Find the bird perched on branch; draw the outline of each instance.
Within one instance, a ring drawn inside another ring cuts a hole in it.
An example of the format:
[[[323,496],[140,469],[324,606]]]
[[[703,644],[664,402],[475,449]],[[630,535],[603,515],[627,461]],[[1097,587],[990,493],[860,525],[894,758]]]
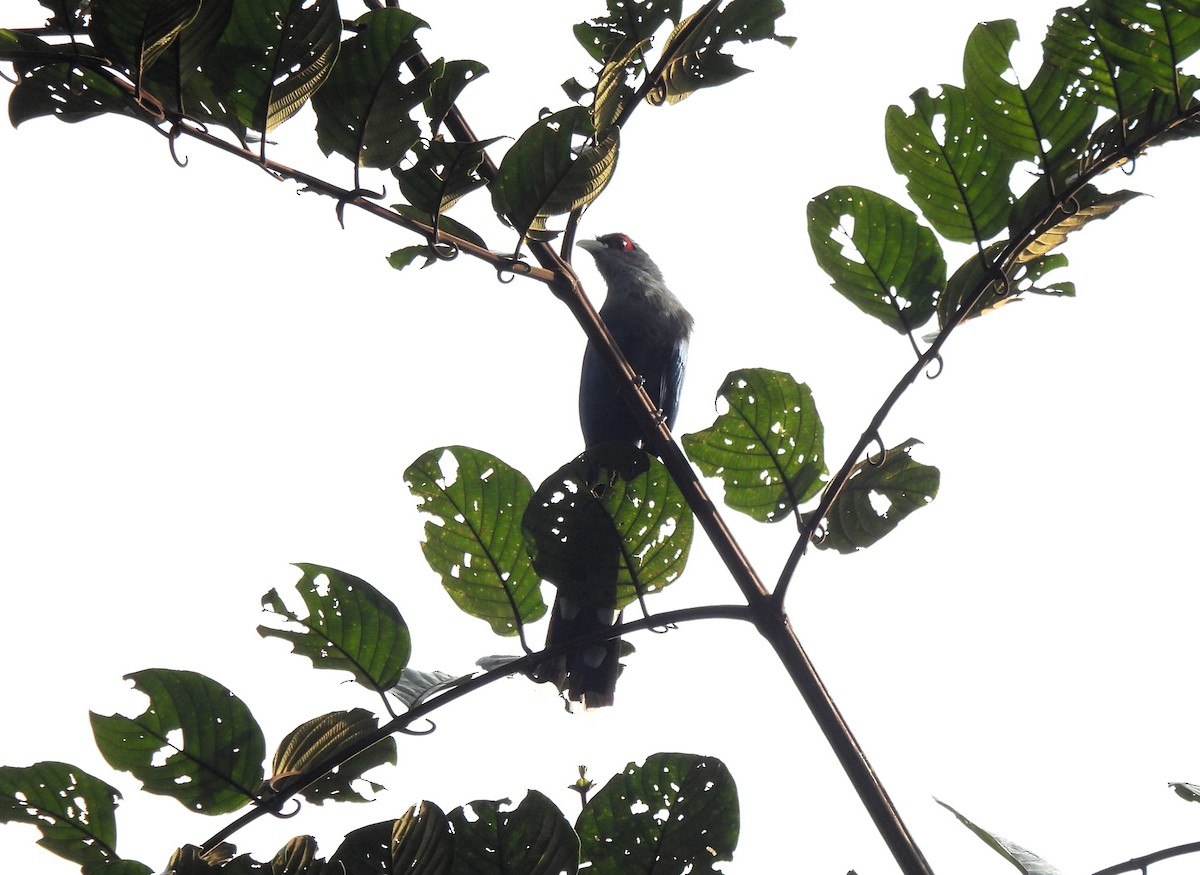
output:
[[[614,233],[577,244],[592,256],[609,292],[599,314],[669,428],[673,427],[677,415],[693,318],[665,284],[661,272],[645,252],[626,234]],[[579,416],[586,447],[590,448],[607,441],[627,441],[640,447],[645,436],[597,348],[590,341],[584,355],[580,385]],[[572,699],[591,707],[612,705],[619,666],[620,639],[569,652],[556,667],[550,666],[549,678]],[[601,595],[591,602],[560,591],[553,606],[546,646],[560,644],[611,627],[616,619],[615,606]]]

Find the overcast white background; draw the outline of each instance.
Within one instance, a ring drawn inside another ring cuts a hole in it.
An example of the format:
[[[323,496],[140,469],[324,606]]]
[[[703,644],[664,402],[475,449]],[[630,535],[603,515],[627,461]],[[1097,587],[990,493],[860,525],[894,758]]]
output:
[[[86,712],[139,714],[145,703],[120,677],[148,666],[197,669],[232,687],[262,721],[269,748],[301,720],[373,699],[256,634],[261,594],[296,580],[295,560],[332,565],[371,581],[397,603],[413,629],[413,667],[466,673],[478,656],[515,648],[454,608],[419,553],[422,521],[401,472],[426,449],[458,442],[493,452],[538,482],[580,450],[575,396],[583,338],[564,307],[536,282],[497,283],[487,267],[467,260],[397,274],[383,259],[416,238],[353,210],[340,231],[332,204],[203,145],[181,141],[188,169],[172,164],[164,138],[126,119],[69,126],[47,119],[0,130],[4,191],[0,309],[0,561],[5,577],[0,763],[69,760],[122,789],[119,851],[160,870],[174,846],[203,840],[227,821],[196,816],[108,768],[92,745]],[[1173,796],[1167,781],[1200,781],[1194,684],[1197,595],[1192,517],[1197,484],[1194,374],[1196,142],[1161,148],[1103,184],[1149,192],[1067,245],[1077,300],[1031,300],[964,327],[947,347],[943,376],[913,387],[883,431],[887,445],[919,437],[918,458],[942,469],[941,494],[877,547],[851,558],[813,553],[802,564],[788,604],[800,637],[936,872],[1006,873],[1007,865],[933,802],[934,796],[1075,874],[1200,837],[1200,809]],[[961,81],[961,47],[976,20],[1016,17],[1033,60],[1055,3],[1026,1],[870,3],[795,3],[779,30],[799,37],[794,49],[762,44],[738,55],[756,74],[667,110],[640,109],[625,134],[616,180],[583,221],[582,234],[628,231],[650,251],[697,320],[678,433],[706,428],[723,375],[749,365],[787,370],[811,386],[824,421],[830,467],[836,468],[911,358],[908,344],[836,295],[810,255],[805,203],[835,184],[859,184],[904,199],[883,145],[883,112],[919,87]],[[568,715],[550,690],[515,678],[441,711],[431,737],[399,739],[399,767],[375,775],[391,790],[371,806],[309,807],[289,822],[260,822],[237,837],[240,848],[266,859],[292,834],[314,833],[328,855],[348,828],[393,817],[424,797],[444,807],[541,788],[574,817],[577,763],[599,780],[657,750],[720,756],[740,785],[743,836],[729,872],[884,873],[896,868],[801,701],[752,629],[716,622],[638,638],[612,710]],[[600,2],[415,3],[407,8],[430,22],[426,55],[480,59],[493,71],[467,91],[461,104],[479,136],[517,135],[543,108],[567,105],[558,83],[589,68],[568,26],[602,10]],[[738,598],[700,535],[687,574],[655,603],[661,609]],[[319,156],[307,112],[275,131],[276,156],[350,186],[350,164]],[[789,522],[770,528],[727,514],[762,576],[773,581],[795,535]],[[77,868],[36,847],[30,826],[0,828],[0,858],[6,871],[66,873]],[[480,196],[456,212],[499,250],[513,246]],[[31,0],[5,0],[3,26],[38,25],[44,12]],[[1189,859],[1155,866],[1156,875],[1195,870]],[[591,264],[580,265],[590,293],[603,294]],[[948,252],[952,270],[970,251]]]

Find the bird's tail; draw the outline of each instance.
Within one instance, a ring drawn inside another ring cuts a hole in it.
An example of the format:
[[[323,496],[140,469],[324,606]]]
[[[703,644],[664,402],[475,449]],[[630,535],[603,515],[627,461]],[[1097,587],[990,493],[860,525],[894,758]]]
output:
[[[538,680],[552,683],[572,701],[580,702],[587,708],[606,707],[614,704],[616,682],[620,671],[621,639],[617,638],[608,641],[585,644],[543,664],[538,673]],[[619,620],[619,614],[610,607],[586,606],[560,592],[553,605],[546,642],[548,647],[563,644],[602,632]]]

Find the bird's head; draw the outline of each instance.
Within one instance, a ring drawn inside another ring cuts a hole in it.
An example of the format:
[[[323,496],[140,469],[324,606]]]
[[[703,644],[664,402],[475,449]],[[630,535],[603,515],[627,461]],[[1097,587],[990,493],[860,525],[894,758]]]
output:
[[[647,254],[628,236],[622,233],[610,233],[591,240],[580,241],[578,246],[591,254],[611,293],[625,289],[640,288],[662,284],[663,280],[661,272]]]

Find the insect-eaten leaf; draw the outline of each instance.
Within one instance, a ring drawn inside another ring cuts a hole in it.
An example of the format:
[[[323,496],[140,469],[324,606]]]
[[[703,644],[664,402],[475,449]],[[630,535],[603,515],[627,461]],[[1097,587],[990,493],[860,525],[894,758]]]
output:
[[[740,829],[739,801],[735,782],[724,764],[716,758],[680,753],[655,753],[640,766],[631,762],[588,801],[575,824],[580,841],[580,859],[590,864],[587,872],[597,875],[621,875],[631,872],[715,873],[714,863],[731,860],[738,841]]]
[[[870,546],[892,531],[908,515],[932,501],[937,493],[940,477],[938,469],[915,461],[911,456],[911,449],[921,442],[911,439],[885,452],[882,458],[869,458],[856,465],[845,485],[830,507],[825,520],[825,535],[815,543],[820,549],[833,549],[841,553],[852,553]]]
[[[151,700],[147,710],[137,717],[90,715],[95,741],[106,761],[115,768],[132,773],[148,792],[172,797],[191,810],[212,815],[230,813],[250,803],[253,790],[262,782],[265,744],[261,730],[246,705],[223,685],[196,672],[160,669],[148,669],[125,676]]]
[[[447,446],[428,451],[410,465],[403,475],[408,488],[419,501],[419,509],[432,517],[424,526],[423,552],[430,567],[441,576],[443,587],[461,610],[488,623],[496,635],[517,635],[523,626],[540,618],[546,611],[538,577],[533,568],[521,522],[533,490],[524,474],[489,453],[463,446]]]
[[[819,492],[827,470],[824,460],[823,427],[808,385],[797,383],[790,374],[764,369],[744,369],[728,374],[717,397],[728,405],[709,429],[681,437],[688,455],[705,476],[723,478],[726,505],[763,522],[777,522],[798,511],[799,506]]]
[[[491,186],[493,209],[519,233],[522,240],[547,217],[569,213],[590,203],[602,192],[615,171],[619,146],[619,129],[614,126],[597,131],[588,108],[575,106],[546,116],[527,129],[505,155]]]
[[[532,546],[533,565],[539,574],[580,604],[590,607],[620,609],[640,596],[658,591],[676,580],[685,567],[693,533],[693,517],[679,489],[661,462],[629,443],[617,441],[596,445],[548,477],[536,491],[524,516],[523,527]]]
[[[809,240],[819,264],[833,280],[833,287],[857,307],[903,335],[924,325],[934,314],[936,296],[946,282],[946,263],[935,234],[917,221],[916,214],[889,198],[857,186],[839,186],[815,197],[808,205]]]
[[[274,588],[262,597],[263,608],[300,629],[259,626],[258,631],[262,637],[276,637],[291,642],[295,653],[311,660],[315,668],[350,672],[357,683],[377,693],[384,692],[398,681],[411,653],[411,641],[408,628],[395,605],[367,582],[339,570],[309,563],[296,563],[303,575],[295,586],[308,610],[306,617],[289,610]]]

